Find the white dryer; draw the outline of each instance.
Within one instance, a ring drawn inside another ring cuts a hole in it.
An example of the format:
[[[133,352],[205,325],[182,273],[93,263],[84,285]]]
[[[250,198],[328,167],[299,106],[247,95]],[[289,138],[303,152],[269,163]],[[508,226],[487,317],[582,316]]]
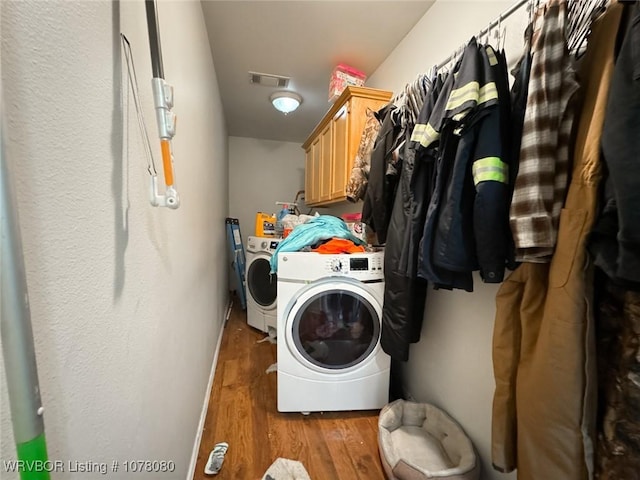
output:
[[[361,253],[347,255],[321,254],[313,252],[278,253],[277,364],[277,388],[278,410],[282,412],[341,411],[379,409],[388,403],[390,358],[380,347],[380,336],[384,288],[383,265],[383,252]]]
[[[277,276],[270,273],[270,260],[281,239],[270,237],[263,237],[249,236],[247,240],[246,259],[247,309],[247,321],[249,325],[264,332],[268,332],[270,328],[276,330],[277,282]]]

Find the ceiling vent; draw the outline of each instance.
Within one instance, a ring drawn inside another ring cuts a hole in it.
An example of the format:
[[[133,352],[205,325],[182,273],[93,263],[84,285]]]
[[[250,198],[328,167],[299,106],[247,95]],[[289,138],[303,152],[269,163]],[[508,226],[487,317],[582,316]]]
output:
[[[289,77],[282,76],[255,72],[249,72],[249,80],[251,84],[266,86],[270,87],[285,88],[288,86],[290,79]]]

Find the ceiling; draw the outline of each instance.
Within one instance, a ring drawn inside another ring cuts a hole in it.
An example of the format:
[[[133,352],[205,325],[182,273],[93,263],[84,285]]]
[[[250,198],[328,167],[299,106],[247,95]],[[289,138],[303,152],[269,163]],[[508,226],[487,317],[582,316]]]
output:
[[[433,0],[388,1],[337,1],[325,0],[303,1],[233,1],[201,0],[213,57],[229,135],[302,143],[329,109],[328,94],[330,76],[335,66],[343,62],[370,76],[412,28],[434,2]],[[286,76],[291,78],[287,89],[298,93],[304,100],[296,112],[285,115],[275,110],[269,100],[270,94],[282,88],[251,84],[248,71]]]

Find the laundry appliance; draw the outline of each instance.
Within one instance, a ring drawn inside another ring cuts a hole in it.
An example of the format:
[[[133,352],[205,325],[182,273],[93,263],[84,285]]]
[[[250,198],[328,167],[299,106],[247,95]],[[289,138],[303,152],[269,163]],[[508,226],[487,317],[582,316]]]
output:
[[[384,292],[383,251],[347,255],[310,252],[278,253],[277,312],[278,341],[277,346],[277,409],[282,412],[341,411],[379,409],[388,403],[390,358],[379,345]]]
[[[277,295],[277,276],[270,273],[270,260],[281,239],[270,237],[249,236],[247,240],[246,257],[246,266],[247,304],[247,321],[249,325],[264,332],[275,331],[277,326],[276,317]]]

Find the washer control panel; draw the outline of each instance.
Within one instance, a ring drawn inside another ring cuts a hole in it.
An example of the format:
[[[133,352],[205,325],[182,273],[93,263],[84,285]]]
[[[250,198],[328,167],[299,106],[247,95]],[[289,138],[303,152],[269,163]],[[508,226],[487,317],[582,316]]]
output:
[[[341,274],[353,274],[358,272],[367,273],[382,273],[383,269],[383,255],[369,255],[363,256],[357,255],[334,255],[327,259],[326,268],[332,275]]]
[[[336,273],[346,271],[346,266],[345,262],[341,259],[337,258],[333,258],[329,263],[330,268],[331,272]]]
[[[261,245],[261,250],[266,251],[273,252],[277,247],[279,243],[279,240],[262,240]]]
[[[300,281],[307,283],[326,278],[335,277],[345,277],[364,282],[379,282],[384,280],[384,251],[380,249],[372,252],[361,252],[349,254],[323,254],[316,252],[282,252],[278,254],[278,281]]]
[[[276,238],[257,237],[253,236],[249,236],[247,243],[247,250],[254,253],[261,252],[273,253],[275,251],[282,239]]]

